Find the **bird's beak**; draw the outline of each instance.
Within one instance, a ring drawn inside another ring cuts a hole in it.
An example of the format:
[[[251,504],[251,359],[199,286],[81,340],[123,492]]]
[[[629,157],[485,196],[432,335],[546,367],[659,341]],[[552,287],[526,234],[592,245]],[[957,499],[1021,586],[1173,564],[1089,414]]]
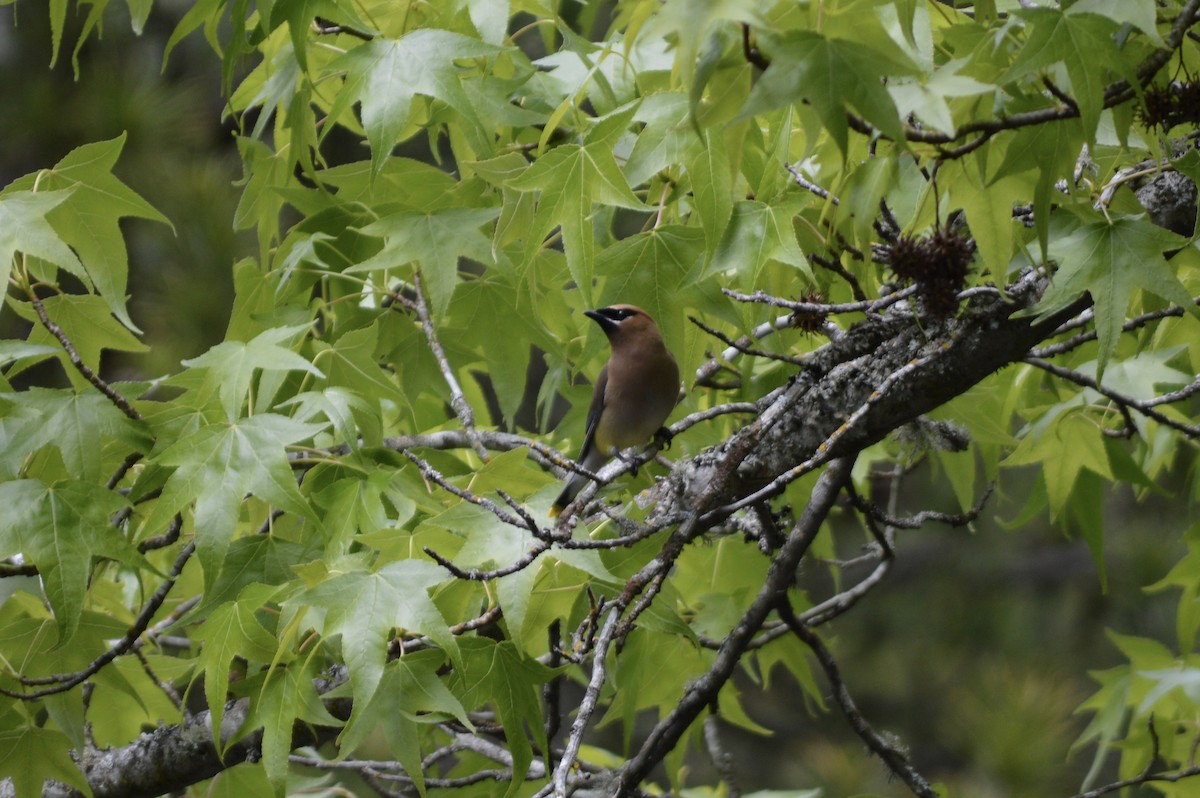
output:
[[[593,320],[607,333],[614,331],[617,327],[617,323],[602,312],[604,309],[590,309],[584,311],[584,314]]]

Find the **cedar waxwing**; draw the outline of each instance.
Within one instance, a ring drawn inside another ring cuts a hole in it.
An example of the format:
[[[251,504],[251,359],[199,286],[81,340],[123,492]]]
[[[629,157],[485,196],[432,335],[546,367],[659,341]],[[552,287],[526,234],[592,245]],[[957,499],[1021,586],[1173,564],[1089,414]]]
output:
[[[622,304],[584,312],[598,323],[608,338],[613,354],[597,377],[587,417],[585,437],[578,460],[585,469],[594,472],[621,450],[642,444],[652,437],[667,433],[662,426],[679,398],[680,374],[676,361],[665,345],[655,322],[646,312],[635,306]],[[552,506],[550,516],[556,518],[588,481],[586,476],[571,472],[564,488]]]

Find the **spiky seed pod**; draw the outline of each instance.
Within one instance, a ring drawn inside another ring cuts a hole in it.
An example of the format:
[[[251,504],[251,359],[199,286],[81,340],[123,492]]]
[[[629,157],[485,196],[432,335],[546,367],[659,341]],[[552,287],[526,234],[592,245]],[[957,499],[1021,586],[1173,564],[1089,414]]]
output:
[[[955,312],[958,306],[957,295],[964,288],[975,248],[974,240],[960,235],[947,224],[936,229],[926,241],[927,263],[925,275],[919,281],[926,310],[934,317],[945,317]]]
[[[790,319],[792,326],[807,333],[811,333],[820,330],[827,317],[826,313],[794,311]],[[811,291],[800,297],[799,301],[814,304],[823,304],[826,300],[820,292]]]
[[[1195,124],[1200,121],[1200,82],[1190,81],[1175,86],[1176,98],[1176,124],[1188,123]]]
[[[924,240],[901,234],[889,248],[886,259],[887,264],[901,282],[907,282],[919,280],[925,269],[925,261],[927,257]]]
[[[1169,119],[1174,114],[1177,102],[1177,95],[1170,87],[1150,86],[1144,91],[1144,103],[1136,109],[1136,114],[1141,124],[1148,129],[1163,125],[1165,129],[1170,127]]]
[[[1164,132],[1179,124],[1195,124],[1200,121],[1200,81],[1174,81],[1168,86],[1151,86],[1144,91],[1144,102],[1136,111],[1137,116],[1142,125],[1148,128],[1160,127]]]

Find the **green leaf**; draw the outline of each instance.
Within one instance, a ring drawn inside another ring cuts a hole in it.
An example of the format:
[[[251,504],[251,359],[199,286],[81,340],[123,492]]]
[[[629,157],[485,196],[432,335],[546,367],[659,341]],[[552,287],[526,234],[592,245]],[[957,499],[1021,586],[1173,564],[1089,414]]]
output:
[[[952,194],[952,201],[960,204],[966,216],[971,235],[974,239],[984,265],[994,275],[1006,275],[1013,252],[1014,224],[1012,199],[1023,187],[1017,178],[1005,178],[997,181],[990,186],[984,184],[983,177],[978,170],[963,166],[961,179],[953,184],[962,188]]]
[[[278,408],[296,408],[292,416],[299,421],[309,421],[318,416],[325,417],[333,426],[335,439],[354,449],[359,448],[359,429],[366,445],[379,445],[382,440],[382,421],[377,403],[371,404],[357,394],[331,386],[323,391],[309,391],[298,394],[289,400],[279,403]]]
[[[763,35],[763,44],[771,59],[771,64],[754,87],[739,117],[745,119],[779,107],[807,100],[812,103],[828,132],[844,155],[848,153],[848,131],[847,110],[853,109],[894,141],[903,141],[902,117],[884,85],[884,79],[913,74],[917,69],[904,54],[894,48],[871,47],[852,41],[825,37],[812,31],[794,31],[779,35]]]
[[[641,35],[671,38],[677,51],[675,60],[682,84],[690,86],[697,64],[699,51],[708,39],[714,28],[729,27],[720,23],[742,22],[757,30],[766,29],[770,25],[764,13],[767,7],[756,0],[712,0],[702,3],[696,3],[691,0],[668,0],[650,16]]]
[[[138,352],[149,351],[149,347],[143,344],[112,316],[104,300],[94,295],[61,294],[41,300],[48,317],[57,324],[71,343],[80,360],[97,373],[101,373],[101,354],[103,350]],[[18,315],[35,324],[28,334],[28,343],[35,345],[45,345],[54,348],[67,376],[78,390],[90,391],[95,389],[73,365],[58,339],[41,325],[31,304],[10,301]]]
[[[533,227],[526,235],[525,261],[530,263],[553,227],[560,227],[569,270],[586,303],[591,304],[592,273],[595,256],[595,234],[590,223],[594,203],[640,210],[644,206],[632,192],[613,155],[611,145],[605,142],[594,142],[581,146],[572,144],[558,147],[541,157],[520,176],[507,184],[519,191],[540,191]]]
[[[1003,463],[1007,466],[1036,464],[1041,466],[1052,510],[1056,516],[1066,507],[1080,471],[1086,469],[1109,480],[1114,479],[1101,432],[1093,421],[1080,412],[1067,412],[1046,416],[1032,427],[1013,452]]]
[[[427,212],[401,212],[387,216],[363,228],[362,233],[385,238],[385,246],[379,253],[366,261],[346,269],[347,274],[398,268],[412,262],[418,262],[433,314],[438,317],[444,316],[458,280],[458,263],[462,256],[486,265],[495,262],[490,238],[479,229],[500,215],[500,208],[448,208]]]
[[[603,727],[618,720],[622,722],[626,746],[631,742],[634,725],[639,712],[648,709],[657,709],[656,717],[662,718],[679,703],[686,681],[697,677],[707,669],[707,660],[712,658],[682,636],[655,633],[638,627],[630,634],[612,672],[612,684],[615,691],[599,727]]]
[[[1093,298],[1099,348],[1097,373],[1100,378],[1116,346],[1126,314],[1137,290],[1147,291],[1185,308],[1199,319],[1200,314],[1186,289],[1170,269],[1163,255],[1164,251],[1181,247],[1185,242],[1181,237],[1149,222],[1144,215],[1131,216],[1115,216],[1111,221],[1099,220],[1081,225],[1070,234],[1057,238],[1050,247],[1050,255],[1060,263],[1053,282],[1037,307],[1039,314],[1044,317],[1068,305],[1084,292],[1089,292]]]
[[[877,157],[868,160],[852,171],[842,192],[842,200],[836,211],[839,218],[850,217],[854,233],[854,240],[865,246],[874,234],[872,224],[879,215],[881,202],[890,191],[895,189],[899,181],[899,164],[897,159],[889,157]]]
[[[376,322],[363,329],[349,331],[336,338],[328,348],[322,348],[313,359],[314,366],[320,365],[325,374],[327,383],[332,386],[344,386],[372,404],[376,404],[381,400],[405,404],[406,400],[398,384],[385,369],[377,353],[380,325]]]
[[[450,332],[460,346],[473,348],[487,365],[487,371],[505,419],[511,424],[525,396],[528,369],[533,345],[550,352],[556,343],[543,327],[543,322],[530,299],[507,279],[492,272],[463,283],[458,289],[447,320]],[[498,340],[496,330],[507,330],[510,334]]]
[[[66,243],[77,253],[95,288],[116,318],[133,331],[140,332],[130,318],[125,304],[128,273],[128,256],[119,220],[128,217],[148,219],[170,225],[170,221],[111,173],[127,138],[123,134],[115,139],[83,145],[73,150],[53,167],[15,181],[12,187],[65,193],[65,201],[56,204],[46,218]],[[0,263],[7,263],[2,236],[0,232]],[[73,267],[54,258],[46,258],[75,274]],[[0,215],[0,230],[8,229],[8,224]],[[5,206],[0,197],[0,209]]]
[[[46,595],[57,621],[59,647],[69,642],[76,632],[85,602],[93,557],[101,555],[133,565],[142,559],[112,524],[112,515],[129,505],[123,497],[101,486],[78,481],[62,481],[47,485],[39,481],[26,479],[0,484],[0,554],[6,557],[19,554],[38,567]]]
[[[152,463],[177,468],[168,479],[147,523],[152,528],[164,526],[172,516],[194,501],[194,522],[198,556],[204,569],[206,585],[211,586],[221,568],[238,520],[238,510],[247,494],[319,524],[318,518],[299,490],[284,447],[310,438],[324,425],[300,423],[279,415],[263,414],[232,422],[203,426],[175,443],[152,459]]]
[[[107,477],[102,474],[103,450],[98,444],[101,439],[118,440],[131,449],[145,453],[152,443],[143,426],[126,417],[112,402],[97,392],[78,394],[70,391],[33,388],[24,392],[5,394],[0,400],[0,459],[13,468],[20,466],[20,461],[44,446],[51,445],[59,450],[68,472],[88,482],[103,483]]]
[[[332,560],[349,549],[356,533],[372,533],[387,527],[404,523],[408,518],[403,516],[392,523],[383,500],[392,479],[392,473],[385,470],[376,470],[358,478],[341,479],[321,491],[314,499],[324,511],[328,540],[326,547],[326,558]],[[408,516],[415,512],[415,505],[405,508]]]
[[[255,616],[277,588],[261,585],[252,585],[243,590],[236,601],[227,602],[212,609],[195,634],[196,640],[203,643],[195,667],[204,674],[204,693],[213,718],[212,729],[214,746],[221,750],[221,727],[230,679],[230,666],[236,656],[259,665],[271,663],[279,646],[275,638],[259,621]]]
[[[45,779],[53,779],[67,784],[79,790],[88,796],[92,795],[91,788],[79,767],[71,757],[71,744],[67,737],[53,730],[32,726],[24,726],[17,729],[0,731],[0,778],[11,778],[16,798],[41,798]]]
[[[310,328],[310,324],[288,327],[270,328],[248,342],[232,341],[222,342],[198,357],[183,361],[183,365],[206,370],[203,386],[203,394],[217,393],[228,418],[232,420],[239,416],[239,409],[248,395],[254,372],[260,370],[268,372],[304,371],[319,378],[325,376],[305,358],[280,344],[293,339]]]
[[[455,660],[459,657],[458,641],[449,633],[448,624],[428,594],[429,589],[447,580],[447,574],[443,569],[429,562],[418,560],[402,560],[385,566],[375,573],[356,572],[333,575],[284,604],[295,608],[308,607],[321,611],[324,617],[319,629],[325,638],[341,635],[341,649],[349,670],[355,707],[343,733],[348,735],[357,724],[364,721],[364,715],[381,682],[387,661],[388,641],[397,628],[409,633],[427,635]]]
[[[30,192],[6,190],[0,197],[0,270],[6,284],[10,275],[14,257],[17,252],[42,259],[56,265],[85,280],[85,271],[74,252],[70,249],[47,219],[47,215],[69,198],[71,190]]]
[[[453,688],[468,710],[486,703],[493,705],[506,732],[513,759],[513,780],[504,795],[511,796],[523,782],[534,754],[528,738],[532,735],[540,750],[548,750],[541,708],[541,686],[554,677],[555,671],[535,661],[521,656],[511,642],[498,643],[486,638],[474,637],[460,640],[463,662],[461,670],[456,670]]]
[[[731,217],[733,208],[731,164],[724,140],[720,133],[710,128],[704,132],[704,140],[692,150],[686,162],[687,171],[690,177],[695,206],[704,234],[707,252],[712,252],[722,237]]]
[[[346,71],[346,81],[339,102],[361,102],[363,123],[372,152],[372,171],[377,175],[381,172],[393,146],[400,141],[407,125],[414,96],[419,94],[443,101],[476,126],[482,125],[461,82],[464,71],[455,64],[455,60],[488,57],[501,52],[498,47],[445,30],[417,29],[397,40],[380,37],[355,48],[330,64],[330,71]],[[337,116],[335,103],[331,116]]]
[[[997,83],[1006,83],[1062,62],[1070,79],[1073,98],[1078,105],[1085,135],[1089,140],[1093,139],[1103,106],[1105,85],[1111,81],[1110,75],[1113,70],[1132,83],[1138,80],[1112,38],[1118,26],[1113,20],[1096,14],[1039,7],[1018,9],[1014,14],[1025,20],[1030,28],[1027,40],[1009,70],[997,79]]]
[[[1131,25],[1141,31],[1158,47],[1163,47],[1164,43],[1157,29],[1156,23],[1157,9],[1154,0],[1078,0],[1067,8],[1067,14],[1095,14],[1104,16],[1118,23]]]
[[[392,752],[412,777],[422,795],[425,789],[418,737],[421,727],[455,718],[468,729],[474,728],[461,703],[442,681],[438,674],[446,659],[441,651],[427,650],[412,653],[387,663],[380,685],[362,716],[375,722],[363,722],[353,729],[347,728],[337,741],[344,750],[354,750],[363,743],[376,725],[381,725]]]
[[[308,37],[316,17],[350,25],[361,30],[367,30],[371,27],[355,13],[353,4],[340,0],[273,0],[269,14],[269,21],[265,27],[268,34],[286,21],[295,57],[301,69],[308,70],[307,50],[308,46]]]
[[[1015,132],[1004,154],[1003,161],[988,181],[989,192],[1002,178],[1033,170],[1037,174],[1033,196],[1035,229],[1044,255],[1048,246],[1049,230],[1055,182],[1071,174],[1085,139],[1081,121],[1069,119],[1050,124],[1032,126]]]
[[[687,334],[684,308],[700,304],[703,291],[695,276],[699,270],[704,250],[704,232],[694,227],[665,225],[625,239],[605,250],[596,260],[595,273],[605,279],[600,304],[623,302],[640,305],[655,318],[668,345],[678,354]]]
[[[735,204],[732,217],[723,239],[701,277],[707,277],[727,273],[741,276],[746,285],[755,285],[764,266],[770,262],[784,263],[797,269],[810,284],[813,280],[811,269],[797,241],[792,221],[800,208],[795,200],[774,206],[756,200],[744,200]]]
[[[956,128],[952,111],[946,99],[975,96],[996,91],[997,87],[959,72],[968,65],[967,59],[956,59],[942,64],[925,76],[889,81],[888,89],[903,117],[913,114],[927,127],[953,134]]]
[[[269,671],[257,701],[253,705],[253,716],[249,723],[261,724],[263,729],[262,750],[264,768],[277,796],[283,797],[286,793],[288,770],[288,756],[292,751],[296,724],[299,719],[316,726],[337,727],[342,722],[328,712],[316,691],[314,680],[317,676],[322,659],[313,655],[302,665],[295,663],[286,667],[274,667]]]

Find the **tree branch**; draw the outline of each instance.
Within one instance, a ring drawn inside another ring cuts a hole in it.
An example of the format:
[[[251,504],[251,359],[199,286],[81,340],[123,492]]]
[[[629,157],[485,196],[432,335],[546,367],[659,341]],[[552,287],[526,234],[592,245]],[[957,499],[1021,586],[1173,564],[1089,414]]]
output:
[[[794,580],[796,568],[814,539],[833,504],[850,477],[854,458],[846,458],[830,464],[814,486],[810,501],[770,567],[764,585],[746,613],[724,641],[709,671],[691,684],[675,708],[653,728],[637,754],[620,769],[614,798],[626,798],[636,787],[675,745],[699,715],[716,697],[721,688],[733,673],[746,647]]]

